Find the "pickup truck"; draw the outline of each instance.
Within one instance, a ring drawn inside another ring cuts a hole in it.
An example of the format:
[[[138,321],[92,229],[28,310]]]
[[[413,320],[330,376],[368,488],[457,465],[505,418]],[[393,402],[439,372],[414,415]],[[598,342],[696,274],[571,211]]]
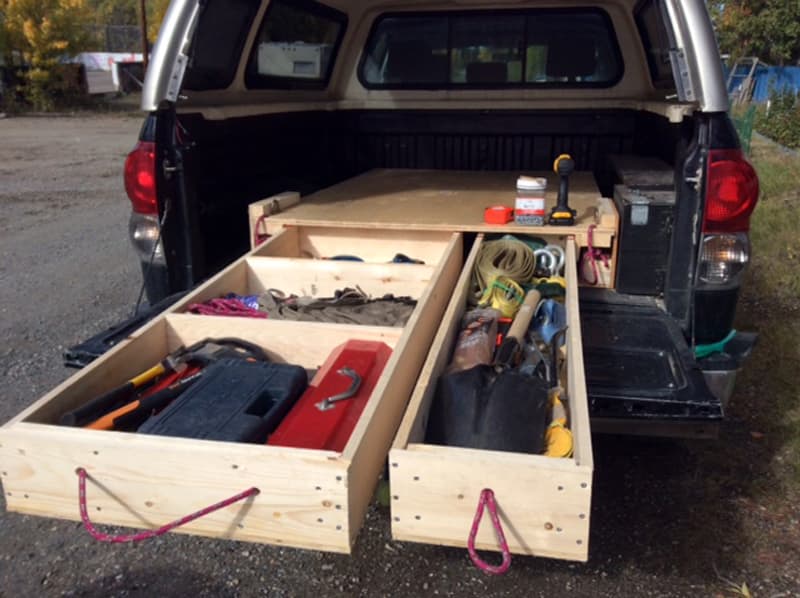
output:
[[[130,236],[140,255],[150,302],[197,284],[243,253],[252,237],[246,209],[251,202],[291,189],[305,196],[375,169],[532,172],[549,170],[556,154],[570,152],[578,170],[591,173],[602,197],[611,198],[620,221],[609,250],[615,261],[614,279],[601,290],[584,284],[580,296],[586,373],[593,430],[668,435],[713,436],[741,365],[756,337],[732,331],[742,273],[749,260],[748,223],[758,197],[758,180],[743,154],[728,113],[728,99],[712,25],[702,0],[670,0],[494,3],[481,1],[428,3],[274,0],[270,2],[173,0],[163,24],[145,83],[142,108],[147,113],[139,141],[125,163],[125,182],[132,204]]]
[[[475,564],[491,574],[507,571],[512,553],[581,561],[588,560],[594,463],[592,433],[603,432],[702,437],[714,436],[737,372],[756,336],[732,329],[738,293],[749,255],[748,222],[757,200],[758,182],[733,129],[711,22],[701,0],[404,3],[294,0],[174,0],[166,14],[146,79],[142,102],[147,115],[138,142],[125,163],[125,183],[133,208],[130,228],[151,303],[171,303],[145,326],[123,332],[116,346],[0,428],[0,457],[8,510],[80,520],[92,537],[109,542],[135,541],[174,530],[220,538],[350,553],[382,476],[387,481],[393,539],[467,548]],[[366,322],[340,310],[354,303],[399,302],[403,320]],[[99,532],[92,521],[151,530],[121,537]],[[503,563],[489,566],[475,550],[500,548]],[[318,310],[329,309],[338,319],[320,321]]]

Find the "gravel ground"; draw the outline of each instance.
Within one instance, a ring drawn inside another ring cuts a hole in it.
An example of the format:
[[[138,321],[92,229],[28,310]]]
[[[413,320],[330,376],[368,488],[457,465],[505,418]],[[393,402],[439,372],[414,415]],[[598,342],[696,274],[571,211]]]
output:
[[[727,420],[719,442],[688,443],[647,439],[599,438],[594,442],[596,465],[589,561],[586,565],[517,556],[508,575],[493,579],[474,570],[464,550],[392,542],[387,508],[373,505],[352,556],[171,535],[138,545],[110,546],[93,542],[77,523],[1,513],[0,521],[0,596],[66,595],[71,596],[298,596],[321,595],[374,596],[436,595],[443,596],[733,596],[743,582],[755,596],[792,596],[800,594],[800,551],[798,497],[771,464],[781,456],[752,433],[745,418]],[[139,270],[126,236],[128,208],[121,182],[122,159],[135,139],[140,122],[137,117],[11,118],[0,120],[0,379],[2,383],[0,419],[6,420],[70,374],[59,362],[63,349],[129,314],[138,291]],[[742,405],[757,392],[755,375],[741,384],[735,401]]]

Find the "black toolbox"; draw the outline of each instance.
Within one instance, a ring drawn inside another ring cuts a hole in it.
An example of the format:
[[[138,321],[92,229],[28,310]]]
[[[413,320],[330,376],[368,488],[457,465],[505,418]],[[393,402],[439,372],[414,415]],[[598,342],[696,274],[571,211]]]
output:
[[[614,200],[620,219],[619,251],[617,256],[616,289],[618,293],[649,295],[661,294],[664,287],[675,208],[675,190],[638,188],[625,185],[616,185],[614,189]]]

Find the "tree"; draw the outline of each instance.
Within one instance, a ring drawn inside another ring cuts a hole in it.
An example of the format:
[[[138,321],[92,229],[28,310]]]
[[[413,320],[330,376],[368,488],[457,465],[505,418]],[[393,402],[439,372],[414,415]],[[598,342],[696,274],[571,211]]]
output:
[[[88,0],[95,15],[96,23],[100,25],[125,25],[138,27],[140,23],[139,16],[140,0]],[[150,42],[154,42],[170,0],[146,0],[148,38]]]
[[[781,65],[794,63],[800,60],[800,0],[706,0],[717,30],[721,50],[735,59],[742,56],[756,56],[767,62]]]
[[[157,36],[166,11],[171,0],[149,0],[147,14],[148,12],[148,37],[151,42],[154,42]]]
[[[90,42],[90,34],[85,25],[92,20],[85,0],[0,0],[0,13],[4,14],[5,37],[9,51],[7,55],[19,57],[25,69],[25,95],[34,106],[41,109],[51,109],[54,104],[54,96],[68,88],[68,74],[59,66],[63,57],[74,55],[87,48]]]

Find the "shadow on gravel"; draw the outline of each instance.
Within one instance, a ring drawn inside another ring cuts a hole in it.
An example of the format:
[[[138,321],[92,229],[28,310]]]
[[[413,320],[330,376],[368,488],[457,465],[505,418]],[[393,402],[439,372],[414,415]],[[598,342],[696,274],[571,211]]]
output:
[[[653,574],[673,573],[695,584],[707,583],[748,573],[764,578],[796,566],[800,537],[791,531],[793,516],[790,496],[795,495],[800,477],[800,470],[793,460],[800,446],[799,396],[795,389],[800,358],[798,305],[789,304],[777,293],[772,293],[757,272],[751,272],[746,293],[740,300],[736,328],[760,333],[759,342],[740,375],[717,440],[669,440],[596,436],[594,443],[595,469],[589,567],[599,561],[613,564],[608,574],[622,574],[627,566]]]
[[[106,598],[114,596],[125,596],[132,597],[143,596],[163,598],[182,598],[188,596],[196,598],[203,596],[232,596],[236,593],[221,580],[212,578],[211,576],[199,575],[194,571],[186,572],[172,568],[153,566],[144,566],[130,569],[125,575],[107,576],[93,581],[90,587],[76,587],[71,589],[67,595],[84,598]]]

